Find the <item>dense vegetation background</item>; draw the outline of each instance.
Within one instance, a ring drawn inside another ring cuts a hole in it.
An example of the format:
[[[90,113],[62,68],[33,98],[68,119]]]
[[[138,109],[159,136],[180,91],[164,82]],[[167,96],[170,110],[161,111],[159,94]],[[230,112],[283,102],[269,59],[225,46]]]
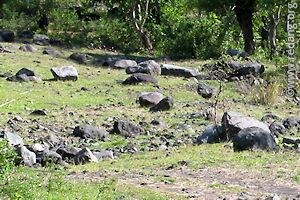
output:
[[[277,55],[282,58],[286,53],[288,13],[288,1],[242,0],[227,0],[219,1],[197,0],[190,1],[184,0],[124,0],[120,1],[114,0],[2,0],[0,7],[0,28],[16,31],[28,30],[40,33],[45,33],[65,43],[73,45],[88,46],[92,48],[103,48],[128,53],[149,51],[157,55],[166,55],[176,59],[195,58],[205,59],[217,57],[230,48],[244,49],[249,53],[253,53],[264,58],[272,58]],[[296,15],[295,22],[299,22],[300,15]],[[299,29],[296,34],[299,38]],[[299,6],[295,11],[299,11]]]

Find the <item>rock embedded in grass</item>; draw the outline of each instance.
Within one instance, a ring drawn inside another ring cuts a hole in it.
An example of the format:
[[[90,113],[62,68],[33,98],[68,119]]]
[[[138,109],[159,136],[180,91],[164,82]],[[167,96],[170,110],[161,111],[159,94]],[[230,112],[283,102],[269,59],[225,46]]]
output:
[[[33,46],[29,44],[24,44],[26,45],[21,46],[19,49],[25,52],[36,52],[37,50],[38,49]]]
[[[165,64],[161,65],[161,75],[175,76],[189,78],[193,77],[197,77],[199,74],[198,70],[196,69],[191,68],[183,67],[178,66],[169,64]]]
[[[108,132],[105,130],[98,127],[87,125],[83,125],[85,126],[76,126],[73,132],[73,135],[77,137],[79,137],[83,139],[98,139],[104,141],[106,141],[108,138]]]
[[[166,97],[163,99],[157,104],[150,108],[150,111],[155,112],[162,111],[166,111],[171,109],[174,108],[174,101],[172,97],[168,96],[169,97]]]
[[[86,147],[87,148],[84,148],[77,153],[74,159],[76,165],[83,164],[85,164],[89,162],[98,162],[98,160],[96,156],[92,153],[90,149]]]
[[[208,99],[212,97],[213,93],[213,89],[208,85],[203,83],[199,83],[197,89],[197,93],[203,97],[203,98]]]
[[[42,80],[42,79],[35,74],[36,73],[31,70],[26,68],[23,68],[21,69],[13,76],[7,78],[8,81],[17,82],[30,82],[28,81],[38,82]]]
[[[114,159],[114,155],[113,151],[109,150],[104,150],[102,151],[94,151],[93,153],[98,160],[112,160]]]
[[[148,107],[149,106],[153,106],[157,104],[164,98],[163,94],[162,94],[158,92],[143,92],[140,94],[139,95],[137,99],[137,102],[142,106]]]
[[[90,61],[93,60],[93,57],[87,54],[81,53],[75,53],[71,54],[69,58],[72,60],[73,60],[81,64],[86,64]]]
[[[131,85],[141,83],[154,83],[152,84],[157,85],[158,83],[158,81],[152,76],[148,74],[138,73],[136,74],[134,74],[129,77],[125,80],[123,82],[124,85]]]
[[[49,45],[49,37],[47,35],[39,34],[35,34],[33,37],[33,43],[37,44],[38,45],[46,46]]]
[[[294,127],[300,127],[300,119],[296,117],[289,117],[285,119],[282,121],[282,122],[285,128],[288,129],[292,129]]]
[[[115,60],[115,59],[113,60],[104,62],[103,65],[107,65],[111,67],[111,68],[118,69],[127,69],[129,67],[133,67],[137,66],[137,62],[133,60],[125,59],[117,59]]]
[[[134,137],[138,135],[142,135],[146,133],[144,129],[128,121],[120,120],[114,122],[112,133],[120,134],[121,135],[127,138],[130,137]]]
[[[253,150],[274,150],[276,147],[276,143],[273,134],[262,129],[257,127],[249,127],[243,129],[236,134],[233,138],[233,145],[234,151]]]
[[[69,81],[67,80],[76,81],[78,78],[78,73],[75,67],[71,66],[61,66],[63,67],[55,68],[51,68],[51,73],[53,74],[54,78],[54,80],[56,80]]]
[[[208,144],[218,143],[222,141],[224,141],[224,127],[216,125],[211,125],[207,127],[206,127],[202,134],[197,137],[197,144],[210,143]]]
[[[286,133],[287,129],[283,126],[283,124],[279,122],[273,122],[269,127],[270,130],[272,134],[273,134],[278,137],[279,136],[285,133]]]
[[[17,152],[21,159],[22,160],[17,159],[16,162],[17,164],[21,164],[22,163],[26,166],[30,167],[34,166],[35,163],[36,165],[36,154],[33,152],[29,150],[24,146],[18,146],[17,148]]]
[[[3,137],[7,140],[9,144],[13,146],[24,145],[23,139],[18,135],[18,134],[7,131],[2,131],[0,135],[2,135],[2,137]]]
[[[43,54],[49,55],[56,58],[62,58],[63,56],[64,55],[60,52],[56,50],[51,47],[46,47],[45,49],[44,47]]]

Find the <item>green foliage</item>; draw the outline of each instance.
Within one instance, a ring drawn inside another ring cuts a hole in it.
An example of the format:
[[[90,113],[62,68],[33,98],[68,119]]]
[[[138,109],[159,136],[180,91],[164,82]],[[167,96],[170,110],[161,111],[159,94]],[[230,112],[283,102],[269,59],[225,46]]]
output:
[[[0,139],[0,181],[4,180],[9,172],[12,171],[12,170],[14,166],[14,159],[16,158],[16,154],[15,153],[9,145],[7,141],[3,139]]]

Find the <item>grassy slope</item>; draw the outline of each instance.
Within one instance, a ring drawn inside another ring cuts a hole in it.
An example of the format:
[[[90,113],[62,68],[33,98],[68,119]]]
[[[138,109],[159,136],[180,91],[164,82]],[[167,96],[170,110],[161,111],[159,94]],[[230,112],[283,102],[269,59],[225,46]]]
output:
[[[137,123],[141,121],[149,122],[155,118],[160,118],[169,124],[169,130],[156,130],[158,135],[138,138],[133,141],[127,140],[118,136],[111,136],[112,141],[91,145],[92,148],[99,149],[119,147],[131,142],[135,142],[141,147],[144,140],[153,139],[167,131],[173,131],[178,124],[186,122],[195,130],[191,134],[196,136],[205,128],[206,124],[213,123],[199,119],[186,119],[186,114],[208,108],[212,104],[213,100],[206,101],[195,92],[196,80],[162,76],[158,77],[162,92],[166,95],[172,95],[175,100],[176,109],[162,113],[151,113],[145,108],[140,108],[134,101],[139,92],[158,90],[150,85],[122,86],[116,82],[124,79],[128,76],[123,71],[106,69],[101,67],[76,64],[67,59],[59,59],[41,54],[41,46],[38,53],[26,53],[18,51],[12,54],[0,54],[0,73],[10,71],[15,74],[19,68],[26,67],[32,69],[45,80],[51,78],[50,68],[65,65],[73,65],[78,69],[80,76],[78,82],[50,82],[46,81],[41,83],[12,83],[0,78],[0,104],[10,103],[0,107],[0,127],[4,128],[9,127],[6,123],[9,119],[17,115],[30,122],[36,120],[51,127],[49,132],[35,131],[32,135],[37,136],[50,134],[67,135],[72,133],[68,127],[78,124],[89,123],[101,126],[108,124],[107,117],[114,117],[125,118]],[[74,166],[63,173],[87,171],[98,171],[110,173],[117,171],[134,174],[138,172],[153,173],[164,169],[171,165],[177,166],[179,161],[187,161],[188,168],[195,170],[203,168],[218,168],[247,169],[252,170],[259,169],[267,173],[270,165],[274,174],[294,184],[299,184],[300,176],[299,168],[300,164],[299,155],[291,152],[266,153],[258,152],[251,152],[233,153],[232,149],[224,146],[224,144],[215,144],[217,145],[189,146],[178,147],[168,152],[159,152],[139,153],[135,155],[121,155],[117,160],[100,162],[99,164],[91,164],[83,166]],[[133,186],[128,186],[112,182],[107,183],[100,180],[94,182],[78,180],[66,181],[62,178],[62,185],[54,185],[54,190],[48,188],[53,178],[43,172],[39,173],[31,169],[19,168],[11,181],[13,187],[7,187],[18,194],[27,194],[29,198],[62,199],[78,197],[80,199],[90,199],[96,197],[102,189],[103,199],[108,199],[111,194],[111,199],[122,196],[129,198],[143,199],[145,197],[152,199],[174,198],[176,197],[146,189],[138,189]],[[225,110],[238,111],[260,119],[266,111],[270,111],[283,117],[300,114],[296,106],[279,98],[278,104],[273,107],[248,104],[251,98],[251,93],[242,95],[236,90],[238,83],[225,83],[218,111],[220,117]],[[17,132],[26,139],[33,125],[25,122],[18,125],[22,128]],[[35,109],[47,109],[50,114],[45,117],[33,117],[28,114]],[[201,69],[203,61],[172,62],[184,66],[192,66]],[[24,184],[32,179],[30,192],[23,188],[20,183]],[[108,52],[81,49],[79,50],[100,55]],[[214,81],[206,81],[217,90],[219,84]],[[70,50],[61,49],[67,57],[71,54]],[[203,102],[203,106],[194,105],[193,102]],[[268,73],[272,73],[274,68],[270,64]],[[83,86],[89,88],[89,91],[80,91]],[[42,182],[38,176],[44,176],[48,177]],[[27,139],[27,142],[32,143],[32,139]],[[14,180],[23,180],[24,182],[17,181],[13,184]],[[212,189],[219,185],[211,185]],[[103,189],[103,185],[109,185]],[[191,104],[187,108],[186,104]],[[160,181],[160,177],[155,180]],[[61,196],[63,192],[65,196]]]

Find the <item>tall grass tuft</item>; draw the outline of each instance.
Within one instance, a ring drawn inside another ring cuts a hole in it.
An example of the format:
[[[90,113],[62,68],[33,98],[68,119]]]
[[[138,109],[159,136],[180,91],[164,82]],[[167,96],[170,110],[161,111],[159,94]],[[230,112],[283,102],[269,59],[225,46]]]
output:
[[[280,83],[276,82],[272,82],[266,85],[263,84],[258,86],[256,89],[255,87],[251,93],[251,100],[254,104],[255,103],[263,105],[273,106],[278,102],[279,98],[279,97],[282,93],[282,86]]]

